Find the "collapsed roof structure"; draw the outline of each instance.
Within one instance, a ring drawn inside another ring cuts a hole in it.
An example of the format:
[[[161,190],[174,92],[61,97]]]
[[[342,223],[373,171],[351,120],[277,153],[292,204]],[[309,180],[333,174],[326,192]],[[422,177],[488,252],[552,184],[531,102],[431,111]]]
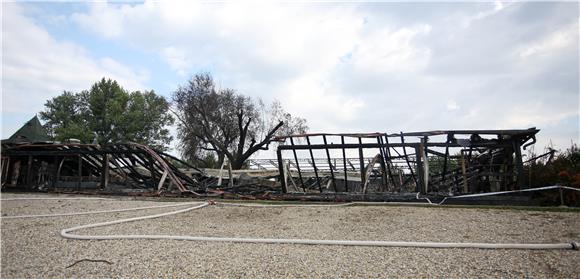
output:
[[[281,185],[285,192],[313,192],[392,193],[411,192],[447,194],[470,193],[524,189],[522,150],[536,141],[535,136],[540,130],[533,128],[517,130],[456,130],[419,132],[391,134],[381,133],[359,134],[315,134],[293,135],[276,139],[281,142],[277,151],[279,173],[283,174]],[[305,141],[306,144],[297,144],[296,140]]]
[[[197,187],[200,179],[204,177],[202,171],[168,154],[137,143],[120,143],[103,146],[96,144],[85,144],[75,143],[75,139],[68,143],[51,142],[46,130],[36,116],[27,122],[9,138],[2,141],[1,163],[2,177],[2,189],[15,188],[26,190],[71,190],[76,191],[99,190],[112,192],[127,191],[151,193],[160,193],[166,191],[195,194],[193,189]],[[180,165],[183,169],[178,169],[175,165]]]
[[[388,134],[384,133],[348,134],[314,134],[292,135],[277,138],[277,160],[249,160],[249,170],[232,171],[202,170],[168,154],[138,143],[119,143],[107,145],[50,142],[45,131],[36,117],[29,121],[9,139],[2,141],[2,189],[115,192],[150,194],[171,193],[200,195],[239,194],[255,196],[264,194],[297,195],[313,195],[330,193],[356,195],[393,195],[403,193],[419,193],[444,196],[450,195],[524,189],[522,150],[535,142],[535,137],[539,130],[535,128],[516,130],[454,130]]]
[[[198,179],[203,178],[202,171],[168,154],[137,143],[126,143],[103,146],[91,144],[31,143],[11,146],[4,144],[2,150],[2,187],[17,187],[29,190],[49,190],[66,189],[78,191],[85,190],[101,190],[113,192],[122,191],[160,192],[174,190],[184,193],[196,194],[193,190],[199,183]],[[179,170],[174,164],[179,164],[187,169]]]

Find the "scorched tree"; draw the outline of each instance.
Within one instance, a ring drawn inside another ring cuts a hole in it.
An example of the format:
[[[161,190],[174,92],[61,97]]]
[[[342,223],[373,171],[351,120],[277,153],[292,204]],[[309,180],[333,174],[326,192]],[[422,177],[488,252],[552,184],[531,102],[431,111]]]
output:
[[[275,101],[267,108],[260,99],[255,99],[239,94],[235,90],[227,88],[221,89],[217,87],[211,75],[207,73],[195,74],[185,85],[179,87],[173,94],[174,113],[178,120],[178,135],[182,156],[191,162],[208,167],[218,167],[226,157],[234,169],[241,169],[248,158],[259,150],[266,150],[275,136],[299,133],[305,133],[308,129],[305,119],[293,116],[284,111],[280,103]]]

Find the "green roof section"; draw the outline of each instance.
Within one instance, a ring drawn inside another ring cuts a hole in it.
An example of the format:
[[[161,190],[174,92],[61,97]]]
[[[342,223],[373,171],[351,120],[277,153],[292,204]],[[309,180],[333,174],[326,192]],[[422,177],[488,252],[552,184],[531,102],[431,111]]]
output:
[[[39,120],[36,114],[33,118],[28,121],[18,130],[11,136],[6,140],[1,141],[4,143],[24,143],[31,142],[29,143],[38,142],[45,142],[51,140],[46,129],[42,125]]]

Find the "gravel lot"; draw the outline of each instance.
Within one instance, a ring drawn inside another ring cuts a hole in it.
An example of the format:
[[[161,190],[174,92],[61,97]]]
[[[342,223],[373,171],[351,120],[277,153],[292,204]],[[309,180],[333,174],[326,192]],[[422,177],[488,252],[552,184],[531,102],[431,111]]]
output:
[[[536,278],[580,278],[580,251],[564,250],[537,251],[523,250],[444,249],[248,244],[159,240],[112,240],[90,241],[62,239],[58,234],[61,229],[79,225],[170,211],[178,208],[164,208],[129,212],[46,218],[1,219],[1,278],[143,278],[150,277],[173,278],[270,278],[287,277],[298,278],[327,277],[339,278],[348,277],[376,278],[383,277],[445,277],[460,278],[471,277]],[[161,234],[203,236],[328,239],[345,240],[382,240],[403,241],[556,243],[580,240],[580,212],[557,212],[464,208],[431,208],[407,206],[377,206],[290,208],[255,208],[224,206],[210,206],[198,210],[157,219],[77,231],[78,234]],[[124,196],[115,200],[59,200],[3,201],[1,211],[2,216],[92,211],[168,204],[152,201],[138,201]],[[48,195],[16,194],[2,194],[2,198],[55,197]],[[73,266],[69,266],[82,259],[103,260],[111,263],[82,261]]]

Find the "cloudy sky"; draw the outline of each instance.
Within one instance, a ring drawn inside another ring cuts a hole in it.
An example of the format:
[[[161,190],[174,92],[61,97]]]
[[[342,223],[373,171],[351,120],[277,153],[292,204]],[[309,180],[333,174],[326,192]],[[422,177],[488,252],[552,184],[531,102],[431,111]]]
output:
[[[267,101],[278,99],[289,112],[307,119],[312,132],[391,132],[448,129],[473,129],[540,128],[538,149],[552,141],[556,148],[565,148],[580,140],[579,45],[579,3],[535,3],[491,2],[439,4],[431,3],[304,3],[164,2],[150,1],[134,3],[57,3],[31,2],[7,3],[2,1],[2,138],[6,138],[43,107],[44,102],[66,90],[81,91],[104,76],[116,79],[129,90],[151,89],[167,97],[193,74],[202,71],[210,71],[221,85]]]

